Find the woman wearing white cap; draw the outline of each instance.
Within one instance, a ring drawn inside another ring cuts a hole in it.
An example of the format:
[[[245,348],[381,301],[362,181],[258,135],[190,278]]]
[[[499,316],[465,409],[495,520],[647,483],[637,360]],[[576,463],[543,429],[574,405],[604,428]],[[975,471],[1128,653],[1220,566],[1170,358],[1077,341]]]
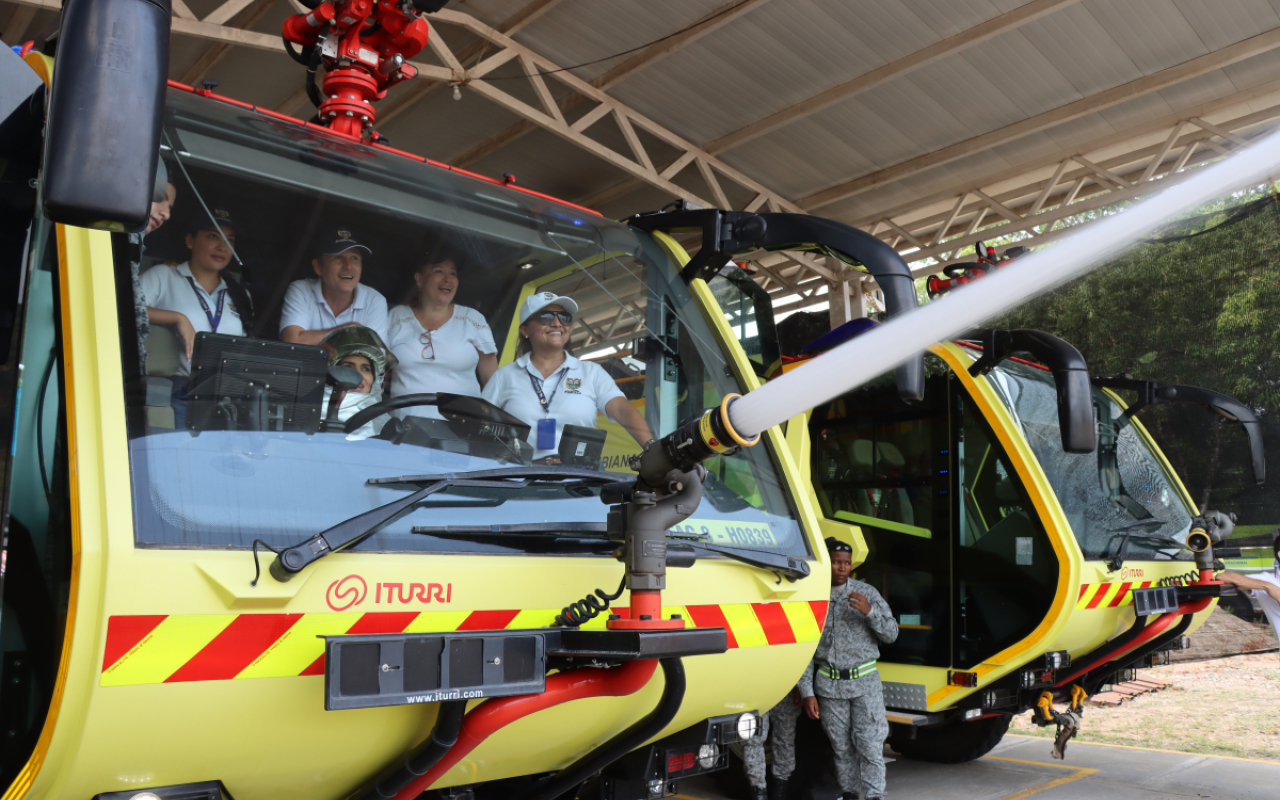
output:
[[[478,396],[497,368],[496,349],[492,333],[485,319],[478,311],[455,303],[459,282],[457,265],[451,257],[423,264],[415,273],[415,289],[408,304],[393,307],[388,316],[388,346],[399,362],[392,372],[390,391],[392,397],[406,394],[442,392]],[[393,412],[398,417],[413,415],[442,418],[435,406],[416,406]]]
[[[624,396],[604,369],[595,363],[581,361],[566,351],[573,316],[578,310],[577,303],[568,297],[542,291],[527,298],[521,309],[519,335],[527,351],[513,362],[499,369],[485,388],[483,398],[532,426],[528,441],[535,448],[534,459],[557,463],[560,436],[566,424],[594,427],[599,413],[622,425],[642,447],[652,440],[651,432],[642,415]]]

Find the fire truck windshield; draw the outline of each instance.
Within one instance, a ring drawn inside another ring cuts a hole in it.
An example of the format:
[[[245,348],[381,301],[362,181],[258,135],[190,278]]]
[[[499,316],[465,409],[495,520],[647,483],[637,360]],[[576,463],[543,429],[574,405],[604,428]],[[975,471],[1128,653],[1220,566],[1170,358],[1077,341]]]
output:
[[[167,100],[162,153],[174,183],[172,217],[137,242],[117,233],[114,247],[136,540],[142,547],[249,548],[256,538],[275,548],[406,496],[412,488],[378,479],[543,466],[608,471],[624,481],[641,446],[733,392],[745,391],[728,349],[741,346],[685,286],[671,257],[649,234],[578,208],[189,92],[171,90]],[[533,484],[519,489],[440,491],[388,522],[354,549],[417,552],[608,552],[571,534],[606,522],[597,484]],[[703,502],[676,534],[697,536],[712,545],[809,556],[768,443],[711,460]],[[550,531],[560,522],[569,536],[459,537],[413,531],[536,524]],[[136,263],[150,329],[140,354],[131,271]]]
[[[1174,543],[1185,541],[1193,515],[1174,480],[1133,424],[1120,426],[1116,442],[1117,498],[1105,490],[1097,453],[1077,454],[1063,452],[1058,422],[1057,393],[1051,373],[1010,360],[1002,362],[988,377],[1007,409],[1021,428],[1053,488],[1085,558],[1089,559],[1114,558],[1127,532],[1133,532],[1127,547],[1128,560],[1165,560],[1190,557],[1188,552]],[[1108,410],[1112,419],[1120,419],[1124,409],[1110,396],[1094,388],[1094,404]]]

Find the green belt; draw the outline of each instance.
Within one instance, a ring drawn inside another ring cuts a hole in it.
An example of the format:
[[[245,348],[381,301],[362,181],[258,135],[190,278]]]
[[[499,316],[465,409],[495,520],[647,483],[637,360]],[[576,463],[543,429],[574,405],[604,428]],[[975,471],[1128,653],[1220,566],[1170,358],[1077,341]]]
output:
[[[816,664],[817,673],[833,680],[848,680],[860,678],[877,672],[877,662],[870,661],[854,668],[848,669],[836,669],[824,664]]]

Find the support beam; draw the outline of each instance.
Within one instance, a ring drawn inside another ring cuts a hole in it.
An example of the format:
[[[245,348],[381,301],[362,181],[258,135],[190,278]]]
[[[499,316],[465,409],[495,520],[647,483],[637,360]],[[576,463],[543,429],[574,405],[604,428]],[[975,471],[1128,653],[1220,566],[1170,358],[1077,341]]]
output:
[[[378,128],[390,133],[393,128],[389,125],[392,121],[415,108],[432,95],[450,84],[445,82],[414,81],[398,87],[388,100],[378,109]],[[520,30],[558,6],[564,0],[532,0],[494,28],[509,36],[513,36]],[[456,53],[456,62],[464,66],[483,56],[489,44],[484,38],[479,38]],[[465,75],[460,73],[456,77],[460,82]],[[436,43],[435,38],[430,38],[429,42]]]
[[[679,34],[649,46],[590,82],[591,85],[603,91],[607,91],[636,73],[761,6],[770,0],[731,0],[701,18]],[[466,168],[537,129],[537,125],[527,120],[515,123],[492,137],[449,159],[449,163],[457,167]],[[571,94],[561,99],[560,107],[563,114],[587,101],[582,96]]]
[[[832,186],[799,199],[799,206],[811,211],[872,189],[995,147],[1151,93],[1280,47],[1280,27],[1227,47],[1012,124]]]
[[[992,18],[896,60],[830,88],[765,118],[705,144],[704,149],[713,154],[718,155],[832,106],[843,101],[955,54],[987,42],[996,37],[1076,3],[1080,0],[1034,0],[1015,9]]]
[[[250,29],[262,19],[274,4],[275,0],[229,0],[202,21],[207,24],[224,25],[231,23],[229,27]],[[215,43],[208,47],[192,66],[187,69],[178,80],[182,83],[194,86],[207,77],[210,71],[228,55],[232,52],[232,45],[228,43]]]
[[[0,34],[0,40],[6,44],[12,46],[23,44],[22,40],[35,16],[37,8],[28,6],[19,6],[13,12],[4,29]]]

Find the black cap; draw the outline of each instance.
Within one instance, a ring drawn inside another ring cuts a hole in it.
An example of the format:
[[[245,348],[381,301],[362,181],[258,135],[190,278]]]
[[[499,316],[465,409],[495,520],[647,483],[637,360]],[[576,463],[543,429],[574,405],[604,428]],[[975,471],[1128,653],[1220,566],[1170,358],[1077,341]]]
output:
[[[218,207],[211,207],[210,212],[219,227],[228,227],[238,235],[242,233],[241,225],[233,219],[228,211]],[[200,213],[189,222],[188,233],[196,233],[203,230],[210,230],[215,227],[214,223],[210,218],[209,214]]]
[[[852,553],[853,548],[848,544],[834,537],[828,537],[824,540],[829,553],[842,552],[847,552]]]
[[[316,249],[317,255],[334,256],[353,248],[359,248],[371,255],[372,251],[369,247],[358,242],[349,229],[338,229],[332,232],[334,239],[322,237]]]

